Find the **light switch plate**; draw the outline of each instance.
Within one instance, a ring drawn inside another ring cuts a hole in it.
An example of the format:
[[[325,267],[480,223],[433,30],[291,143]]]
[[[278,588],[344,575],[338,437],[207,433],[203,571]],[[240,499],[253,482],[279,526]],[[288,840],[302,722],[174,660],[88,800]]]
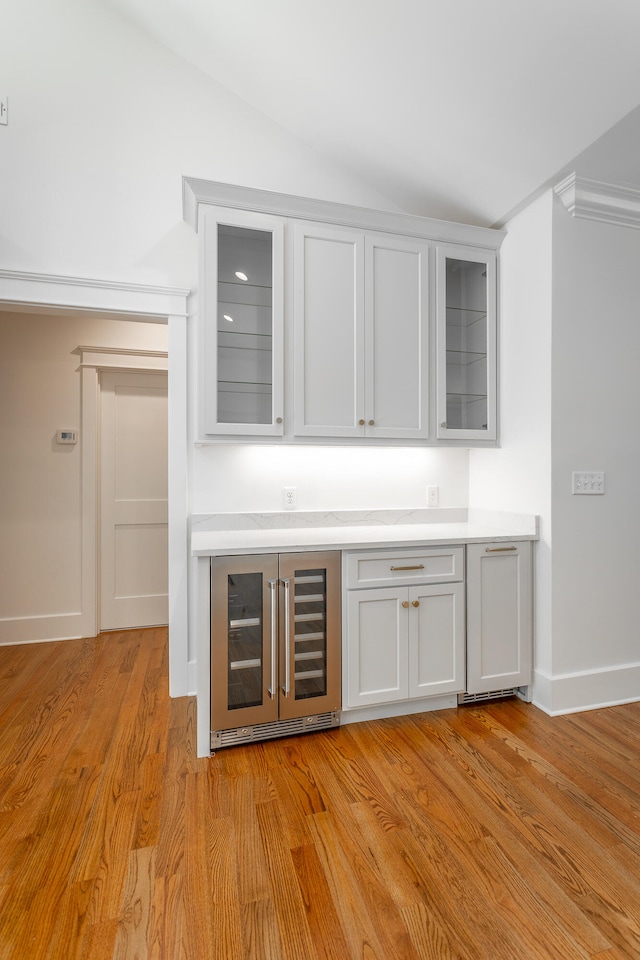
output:
[[[579,495],[603,495],[605,492],[605,473],[602,471],[574,471],[572,474],[572,494]]]

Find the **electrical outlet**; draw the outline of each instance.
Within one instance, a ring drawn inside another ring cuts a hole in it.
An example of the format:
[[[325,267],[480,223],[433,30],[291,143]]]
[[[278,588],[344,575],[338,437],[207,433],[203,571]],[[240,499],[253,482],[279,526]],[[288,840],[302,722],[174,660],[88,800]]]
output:
[[[4,96],[0,98],[0,124],[7,125],[8,123],[8,98]]]
[[[605,473],[602,471],[574,471],[572,474],[572,494],[581,495],[603,495],[605,492]]]
[[[284,507],[286,509],[295,509],[297,504],[296,487],[283,487]]]
[[[439,503],[439,486],[427,486],[427,505],[430,507],[437,507]]]

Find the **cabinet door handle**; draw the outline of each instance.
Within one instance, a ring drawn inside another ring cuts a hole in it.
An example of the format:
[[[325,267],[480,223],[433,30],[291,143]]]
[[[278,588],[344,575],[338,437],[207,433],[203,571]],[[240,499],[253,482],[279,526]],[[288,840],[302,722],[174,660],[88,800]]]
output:
[[[489,547],[485,548],[485,552],[489,553],[496,552],[509,552],[518,550],[516,546],[508,546],[506,547]]]
[[[268,583],[270,594],[270,631],[271,653],[271,682],[268,691],[270,699],[274,699],[277,693],[276,686],[277,650],[277,598],[276,591],[278,579],[270,579]]]
[[[371,418],[368,422],[368,425],[372,426],[375,425],[375,421],[372,419]]]
[[[290,693],[290,650],[291,646],[290,637],[290,578],[283,578],[282,582],[284,587],[284,633],[285,655],[285,681],[282,689],[285,697],[288,697]]]
[[[277,417],[275,422],[277,423],[275,424],[282,424],[283,420],[283,418],[281,417]]]
[[[363,419],[359,419],[358,424],[361,426],[365,425],[365,420]]]
[[[420,565],[398,566],[391,565],[390,568],[391,571],[405,571],[420,570],[424,569],[424,564],[418,564]]]
[[[409,602],[405,600],[406,601],[402,601],[402,607],[406,609],[409,605]]]
[[[420,606],[419,601],[415,600],[413,602],[412,600],[412,605],[417,608],[418,607]]]

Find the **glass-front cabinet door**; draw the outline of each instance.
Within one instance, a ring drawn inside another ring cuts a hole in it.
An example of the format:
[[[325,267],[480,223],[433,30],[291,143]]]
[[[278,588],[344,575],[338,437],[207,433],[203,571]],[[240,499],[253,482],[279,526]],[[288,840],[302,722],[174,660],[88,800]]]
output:
[[[204,383],[203,418],[204,434],[265,435],[281,435],[283,431],[283,225],[280,221],[258,214],[209,208],[202,212],[205,222],[202,304],[204,339],[201,372]]]
[[[496,258],[494,252],[461,247],[439,247],[437,254],[437,437],[445,439],[496,440]]]

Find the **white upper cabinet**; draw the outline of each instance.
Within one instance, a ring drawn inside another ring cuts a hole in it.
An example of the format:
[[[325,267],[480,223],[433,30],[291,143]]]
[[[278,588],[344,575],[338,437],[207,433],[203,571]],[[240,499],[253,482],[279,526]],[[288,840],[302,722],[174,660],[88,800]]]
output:
[[[203,442],[252,438],[353,442],[495,444],[497,437],[497,390],[496,253],[504,234],[492,229],[291,196],[208,181],[184,179],[184,215],[200,236],[200,281],[197,301],[199,438]]]
[[[294,334],[294,429],[297,436],[334,437],[363,437],[387,439],[426,439],[428,435],[428,242],[409,238],[348,231],[322,225],[298,223],[294,225],[293,296]]]
[[[284,226],[282,222],[259,214],[222,210],[211,207],[203,211],[203,262],[201,266],[202,286],[202,367],[201,371],[204,434],[239,435],[281,435],[283,431],[283,354]]]
[[[495,440],[497,436],[496,413],[496,257],[494,251],[448,246],[437,249],[437,437],[441,439],[476,440]]]

